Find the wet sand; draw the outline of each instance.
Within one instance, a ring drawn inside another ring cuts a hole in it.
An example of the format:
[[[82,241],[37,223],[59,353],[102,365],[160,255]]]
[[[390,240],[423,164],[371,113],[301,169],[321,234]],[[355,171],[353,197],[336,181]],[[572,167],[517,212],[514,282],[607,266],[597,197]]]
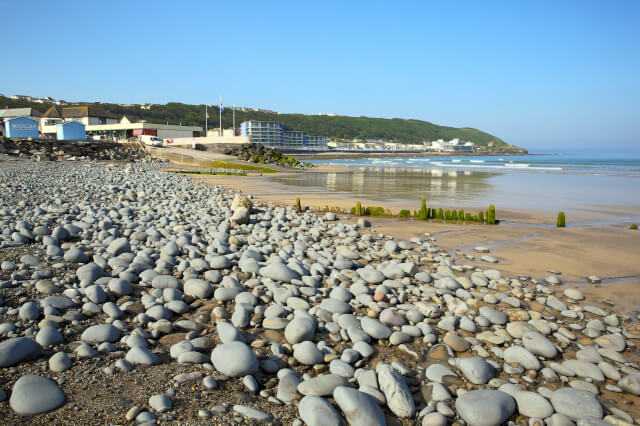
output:
[[[550,275],[549,270],[561,271],[560,279],[566,284],[554,288],[559,293],[570,287],[579,287],[593,303],[611,302],[623,313],[640,310],[640,251],[640,231],[629,230],[629,223],[614,221],[621,216],[639,216],[638,208],[625,206],[576,207],[572,212],[567,229],[555,228],[555,213],[526,209],[502,209],[498,207],[497,216],[504,222],[497,226],[434,223],[394,218],[367,218],[375,225],[375,231],[390,235],[397,239],[422,238],[427,233],[437,238],[439,247],[449,251],[459,264],[469,264],[485,269],[495,267],[512,276],[524,274],[541,280]],[[190,175],[195,179],[214,185],[220,185],[252,195],[257,200],[291,207],[299,196],[303,206],[316,210],[339,207],[348,210],[360,200],[364,206],[382,206],[396,213],[401,209],[417,210],[420,202],[410,205],[403,201],[378,202],[365,199],[354,200],[349,192],[333,192],[329,194],[321,188],[313,187],[300,188],[272,181],[266,176],[251,176]],[[172,149],[164,152],[173,161],[183,165],[198,165],[198,157],[203,153],[185,149],[178,150]],[[495,265],[479,260],[482,254],[473,252],[474,246],[489,246],[491,255],[500,261]],[[289,171],[284,173],[338,172],[347,169],[341,166],[320,165],[309,171]],[[585,277],[595,274],[603,279],[624,278],[618,281],[599,284],[587,284]],[[230,159],[220,154],[206,153],[206,159]],[[460,209],[466,206],[448,206],[441,207]],[[476,259],[470,260],[463,255],[473,255]],[[603,225],[597,221],[613,221]]]
[[[348,192],[334,192],[328,193],[320,187],[304,187],[287,185],[271,179],[277,175],[266,176],[253,175],[249,176],[194,175],[194,179],[199,179],[211,184],[219,184],[226,187],[252,194],[256,199],[271,202],[282,205],[293,205],[299,196],[303,205],[314,209],[324,209],[328,207],[350,210],[359,201],[365,206],[379,206],[390,209],[396,214],[402,209],[407,209],[412,212],[420,208],[420,200],[410,203],[405,200],[378,201],[365,198],[354,199],[352,194]],[[576,223],[591,221],[605,221],[618,219],[622,216],[640,216],[640,208],[631,206],[575,206],[568,217],[568,225],[572,227]],[[541,210],[521,209],[502,209],[498,204],[497,209],[497,218],[511,224],[555,225],[558,213]],[[311,170],[301,171],[291,171],[277,174],[278,177],[284,176],[295,173],[307,173],[337,171],[343,171],[344,167],[332,165],[322,165]],[[455,205],[439,204],[444,209],[463,209],[470,212],[477,213],[478,209],[459,204]],[[621,223],[620,226],[629,226],[629,224]]]
[[[572,215],[573,224],[563,230],[555,227],[556,215],[543,211],[521,210],[498,210],[498,217],[505,222],[497,226],[435,223],[393,218],[368,218],[375,226],[375,231],[406,240],[429,233],[437,238],[439,247],[450,251],[458,264],[469,264],[485,269],[495,267],[507,274],[513,275],[526,274],[538,279],[551,275],[547,270],[555,270],[561,272],[560,278],[565,284],[556,288],[559,293],[570,287],[578,287],[594,302],[611,302],[623,313],[640,310],[640,245],[640,231],[629,230],[629,223],[610,223],[601,225],[579,224],[575,222],[602,221],[615,219],[620,213],[632,215],[637,214],[637,208],[585,208]],[[300,196],[303,206],[322,210],[326,206],[350,209],[357,201],[350,198],[348,193],[340,194],[332,193],[330,198],[326,192],[315,188],[306,189],[302,194],[293,192],[294,187],[270,181],[266,177],[254,176],[241,177],[233,176],[195,175],[191,177],[213,185],[217,184],[253,195],[255,199],[280,205],[294,205],[296,198]],[[499,263],[495,265],[479,260],[482,254],[473,252],[474,246],[490,246],[490,255],[498,259]],[[412,206],[396,203],[377,203],[360,200],[365,205],[382,205],[396,212],[403,208],[414,210],[419,208],[418,202]],[[598,285],[587,284],[585,278],[591,275],[596,275],[603,279],[626,277],[636,278]],[[476,260],[465,259],[464,254],[474,255]],[[442,206],[459,209],[464,206]]]
[[[433,224],[416,221],[372,220],[377,231],[403,240],[429,233],[436,238],[439,247],[450,251],[458,264],[467,264],[486,269],[495,267],[507,275],[515,276],[524,274],[540,280],[552,274],[546,271],[552,270],[562,272],[558,277],[564,284],[553,289],[561,293],[567,288],[578,288],[584,292],[587,300],[601,303],[605,301],[612,302],[622,314],[640,309],[640,232],[620,227],[616,229],[602,229],[586,227],[577,227],[564,229],[552,228],[525,228],[521,227]],[[478,259],[484,254],[472,251],[475,246],[490,246],[490,255],[500,261],[494,265]],[[592,275],[598,275],[602,280],[629,277],[620,281],[600,284],[589,284],[585,278]],[[464,254],[475,256],[476,260],[465,259]]]

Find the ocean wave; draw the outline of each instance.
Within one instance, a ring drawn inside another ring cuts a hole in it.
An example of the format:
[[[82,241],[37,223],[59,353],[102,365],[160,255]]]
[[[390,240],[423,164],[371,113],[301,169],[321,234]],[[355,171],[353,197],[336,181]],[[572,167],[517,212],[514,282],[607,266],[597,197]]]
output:
[[[432,164],[439,167],[447,168],[470,169],[470,168],[477,169],[499,169],[503,170],[507,169],[518,170],[566,170],[562,167],[554,167],[532,166],[528,164],[516,165],[517,164],[503,165],[473,164],[464,164],[464,165],[440,162],[435,162],[435,160]]]

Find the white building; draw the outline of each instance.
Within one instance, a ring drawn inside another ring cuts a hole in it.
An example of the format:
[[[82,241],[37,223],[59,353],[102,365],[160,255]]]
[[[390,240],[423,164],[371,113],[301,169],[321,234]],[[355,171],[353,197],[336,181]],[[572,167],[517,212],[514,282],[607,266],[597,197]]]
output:
[[[41,132],[47,134],[56,134],[57,125],[69,121],[76,121],[86,126],[88,132],[88,126],[95,125],[118,124],[118,117],[106,111],[99,107],[93,106],[81,106],[65,107],[53,106],[47,110],[41,119]]]
[[[459,138],[455,138],[449,141],[445,141],[442,139],[437,140],[432,142],[430,146],[430,150],[434,151],[443,152],[473,152],[474,144],[473,142],[464,142],[459,140]]]
[[[327,151],[327,140],[326,136],[309,136],[300,131],[286,130],[282,123],[267,121],[258,121],[253,120],[241,122],[241,136],[246,136],[255,144],[260,144],[266,147],[274,148],[285,151]]]

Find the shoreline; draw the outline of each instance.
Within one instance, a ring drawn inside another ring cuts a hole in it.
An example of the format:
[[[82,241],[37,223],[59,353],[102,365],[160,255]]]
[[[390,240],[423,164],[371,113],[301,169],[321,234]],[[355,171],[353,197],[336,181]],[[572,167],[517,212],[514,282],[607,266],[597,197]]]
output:
[[[383,201],[378,201],[363,197],[354,197],[350,192],[334,192],[328,193],[321,188],[315,187],[300,187],[276,182],[272,178],[297,173],[336,172],[348,172],[348,166],[322,165],[316,169],[283,173],[276,175],[223,176],[219,175],[190,175],[195,179],[202,180],[208,183],[214,182],[233,189],[253,194],[258,200],[271,202],[283,206],[291,206],[295,204],[296,198],[300,198],[303,206],[321,210],[327,207],[344,209],[348,212],[359,201],[363,206],[368,207],[378,206],[390,209],[396,214],[402,209],[407,209],[412,213],[420,208],[420,199],[412,200],[403,199]],[[566,210],[568,217],[567,227],[575,226],[571,224],[595,221],[615,221],[623,217],[640,217],[640,209],[632,206],[576,206]],[[498,219],[506,222],[503,226],[518,226],[555,225],[557,217],[557,211],[538,209],[512,208],[503,208],[497,205]],[[464,210],[475,214],[480,210],[486,210],[487,206],[482,209],[461,204],[454,205],[440,204],[434,207],[448,209]],[[431,206],[427,199],[427,207]]]
[[[8,424],[27,420],[40,424],[131,423],[158,420],[163,423],[248,423],[262,419],[278,425],[305,422],[314,414],[302,402],[321,380],[340,379],[321,401],[336,418],[359,422],[339,392],[350,392],[379,416],[378,424],[423,424],[421,410],[437,405],[449,410],[451,421],[467,420],[464,393],[481,392],[483,406],[492,402],[487,396],[516,384],[549,400],[578,392],[581,404],[590,391],[602,398],[590,397],[589,408],[614,423],[613,415],[640,419],[640,393],[637,388],[640,336],[638,323],[640,274],[636,260],[640,234],[629,230],[579,227],[563,229],[444,224],[369,217],[370,223],[342,214],[319,215],[279,209],[246,186],[251,180],[268,188],[271,181],[257,177],[232,177],[241,187],[222,186],[224,176],[180,175],[163,171],[166,163],[145,162],[6,162],[0,170],[5,180],[3,219],[7,230],[1,234],[2,276],[0,316],[3,328],[0,376],[4,400],[0,412]],[[517,410],[515,404],[497,423],[542,418],[573,408],[548,402],[541,413]],[[355,374],[356,368],[377,380],[370,388],[387,399],[364,398],[364,379]],[[582,283],[587,274],[631,277],[602,285]],[[451,399],[436,402],[432,390],[445,370],[442,390]],[[607,357],[584,373],[585,355]],[[412,408],[409,415],[394,412],[399,396]],[[539,353],[536,338],[554,353]],[[359,382],[360,390],[347,384],[348,376]],[[257,194],[252,202],[237,192]],[[394,390],[402,385],[406,399]],[[39,385],[22,388],[27,380]]]
[[[439,223],[411,219],[364,217],[376,226],[376,230],[400,240],[405,240],[428,233],[435,236],[443,248],[450,251],[458,251],[476,246],[484,246],[499,243],[496,247],[490,249],[490,255],[500,259],[496,267],[514,274],[525,273],[541,279],[548,275],[545,271],[555,269],[563,272],[562,279],[572,282],[583,281],[588,275],[599,275],[602,279],[625,276],[640,276],[640,265],[636,265],[635,253],[640,252],[640,233],[628,229],[627,224],[614,224],[606,228],[575,225],[563,229],[555,227],[555,215],[547,212],[511,209],[504,210],[498,209],[498,218],[504,221],[511,221],[517,224],[487,225]],[[252,195],[253,200],[275,206],[293,206],[299,194],[274,187],[274,183],[265,181],[264,177],[250,176],[245,177],[189,175],[194,179],[212,185],[221,185],[226,188]],[[349,198],[330,198],[322,191],[314,193],[307,193],[300,197],[303,206],[318,210],[325,205],[347,208],[354,207],[356,200]],[[591,211],[575,217],[585,221],[611,218],[607,208],[600,211]],[[640,309],[640,300],[636,302],[620,298],[619,302],[624,303],[627,309]],[[593,294],[605,299],[609,284],[601,286],[601,293],[590,287]],[[640,279],[615,285],[617,287],[636,286],[640,284]],[[348,221],[354,222],[359,218],[349,215]],[[540,226],[517,226],[522,222]],[[489,267],[489,263],[481,262],[477,266]],[[414,210],[419,208],[420,202],[416,201]],[[579,287],[585,284],[571,284]]]
[[[584,209],[572,216],[573,225],[570,221],[565,229],[555,227],[556,215],[551,212],[516,209],[502,209],[498,207],[498,218],[504,223],[497,225],[438,223],[393,217],[363,217],[371,222],[376,232],[391,236],[397,240],[407,240],[427,234],[435,237],[438,245],[459,261],[481,268],[497,268],[514,276],[525,273],[540,281],[552,274],[546,271],[556,270],[562,273],[558,278],[567,284],[557,289],[560,294],[567,288],[577,288],[584,292],[599,306],[603,308],[609,303],[614,303],[624,312],[640,311],[640,298],[629,298],[640,286],[640,269],[635,254],[640,252],[640,234],[630,229],[627,223],[615,223],[615,214],[611,212],[621,210],[604,205],[601,209]],[[221,185],[226,188],[246,194],[251,194],[254,200],[272,206],[291,207],[295,205],[296,198],[300,196],[302,205],[320,214],[323,206],[352,208],[358,200],[365,206],[411,207],[411,211],[419,208],[419,199],[413,207],[391,202],[383,203],[369,203],[364,199],[355,200],[346,193],[341,197],[329,196],[323,191],[297,193],[292,187],[272,182],[263,176],[221,176],[189,175],[192,179],[212,185]],[[488,256],[495,257],[500,263],[492,264],[480,260],[481,253],[473,253],[474,246],[490,246]],[[588,284],[585,277],[596,275],[604,280],[620,277],[631,277],[614,283]],[[355,223],[359,217],[338,213],[345,223]],[[612,220],[609,226],[582,224],[582,222]],[[475,261],[467,260],[466,255],[474,255]],[[632,214],[635,209],[629,209],[627,213]]]
[[[526,273],[537,279],[550,275],[547,270],[561,271],[560,279],[567,282],[568,288],[579,288],[600,303],[612,299],[626,311],[640,310],[640,299],[625,297],[640,286],[640,269],[632,253],[640,253],[640,234],[628,229],[630,224],[617,221],[621,214],[635,217],[640,215],[637,208],[626,206],[574,206],[565,229],[555,228],[556,212],[540,210],[503,208],[497,206],[497,218],[503,222],[499,225],[458,224],[389,217],[364,217],[374,225],[377,232],[392,236],[398,240],[407,240],[425,233],[435,236],[442,248],[464,260],[464,255],[473,254],[473,246],[490,246],[489,255],[498,258],[497,268],[513,274]],[[227,189],[251,195],[254,200],[271,206],[292,207],[299,196],[303,207],[319,213],[326,207],[337,207],[348,210],[360,201],[364,207],[379,206],[392,209],[395,213],[403,208],[411,211],[419,209],[420,199],[409,205],[406,200],[394,200],[378,202],[364,198],[355,198],[348,192],[328,193],[319,188],[303,188],[275,182],[268,176],[188,175],[192,179],[211,185],[221,185]],[[349,166],[321,164],[310,170],[288,170],[277,175],[294,175],[298,173],[349,172]],[[638,277],[607,284],[586,284],[585,277],[598,274],[603,280],[619,277]],[[339,213],[347,223],[357,221],[358,217]],[[442,208],[463,209],[474,213],[479,209],[469,209],[465,206],[442,206]],[[470,264],[481,267],[491,267],[489,263],[482,261]],[[608,222],[599,225],[598,221]]]
[[[428,157],[441,157],[458,156],[462,157],[469,156],[509,156],[538,155],[525,152],[496,152],[480,153],[476,152],[472,153],[458,152],[430,152],[426,151],[416,152],[403,151],[397,152],[373,151],[342,151],[338,152],[334,152],[307,154],[301,153],[285,153],[299,160],[311,160],[315,159],[319,160],[332,159],[358,159],[374,157],[375,158],[405,158]]]
[[[405,190],[402,194],[385,192],[384,197],[369,193],[367,188],[360,188],[361,195],[357,194],[355,189],[349,190],[342,181],[349,178],[340,178],[340,174],[358,173],[352,166],[339,164],[318,164],[311,168],[294,169],[264,164],[264,166],[276,169],[278,173],[266,174],[247,172],[247,176],[216,177],[218,181],[237,190],[246,190],[263,199],[287,205],[293,205],[299,196],[304,204],[315,209],[336,208],[349,210],[359,201],[366,207],[381,207],[392,210],[396,214],[402,209],[413,211],[419,208],[420,198],[412,199],[407,197],[411,191]],[[482,202],[484,198],[468,198],[472,202],[465,202],[463,197],[459,203],[450,196],[437,196],[433,201],[427,198],[427,206],[436,208],[464,210],[473,214],[485,209],[493,203],[499,211],[498,218],[506,221],[509,226],[524,226],[551,225],[555,224],[557,212],[563,210],[567,216],[568,226],[590,222],[592,226],[598,226],[597,222],[612,221],[635,223],[640,222],[640,206],[630,205],[603,205],[579,203],[557,206],[545,203],[524,203],[518,208],[518,202],[509,202],[509,198],[493,199],[488,195],[485,206]],[[152,153],[160,158],[170,160],[175,167],[198,168],[207,169],[211,161],[222,160],[254,165],[223,154],[171,148],[172,149],[156,149]],[[322,177],[321,174],[336,175],[338,179],[333,188],[329,188],[331,176]],[[318,174],[317,180],[313,174]],[[205,178],[206,174],[198,177]]]

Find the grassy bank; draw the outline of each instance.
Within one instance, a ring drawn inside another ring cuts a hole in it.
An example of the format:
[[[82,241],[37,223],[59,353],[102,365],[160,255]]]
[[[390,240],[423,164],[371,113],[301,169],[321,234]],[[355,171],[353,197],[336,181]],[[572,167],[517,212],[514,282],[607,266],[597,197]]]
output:
[[[216,161],[206,165],[210,170],[192,170],[188,169],[168,170],[173,173],[191,174],[206,175],[218,175],[241,176],[245,176],[249,173],[267,173],[269,174],[278,173],[278,170],[266,167],[221,161]]]

